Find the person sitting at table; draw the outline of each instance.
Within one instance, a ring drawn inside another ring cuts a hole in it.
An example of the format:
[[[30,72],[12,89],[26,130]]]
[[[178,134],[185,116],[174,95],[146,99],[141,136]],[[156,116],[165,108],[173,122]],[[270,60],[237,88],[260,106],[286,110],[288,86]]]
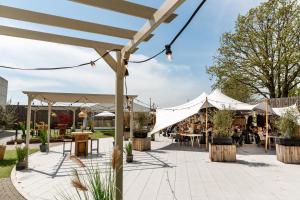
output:
[[[238,144],[240,139],[240,136],[238,132],[238,128],[236,126],[233,131],[232,139],[234,143],[234,144]]]

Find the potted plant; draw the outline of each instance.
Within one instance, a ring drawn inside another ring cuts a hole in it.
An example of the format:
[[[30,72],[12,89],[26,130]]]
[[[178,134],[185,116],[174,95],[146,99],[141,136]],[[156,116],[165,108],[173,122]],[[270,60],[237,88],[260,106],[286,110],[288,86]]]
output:
[[[6,148],[6,145],[2,144],[0,144],[0,161],[4,159],[5,152]]]
[[[19,128],[22,132],[22,138],[25,139],[26,137],[26,128],[25,123],[21,122],[19,122]]]
[[[49,144],[47,144],[47,131],[43,129],[41,130],[40,131],[40,142],[41,140],[40,151],[42,152],[46,152],[48,149]]]
[[[213,117],[214,131],[211,143],[209,145],[209,154],[211,161],[218,161],[222,162],[231,161],[236,161],[236,146],[232,144],[234,143],[232,141],[232,137],[231,137],[233,133],[232,130],[233,114],[231,111],[227,110],[218,110],[220,111],[216,111]]]
[[[126,160],[127,163],[133,162],[132,146],[132,145],[131,141],[130,143],[129,141],[125,146]]]
[[[26,163],[25,159],[28,155],[28,146],[27,148],[23,142],[22,144],[17,146],[16,149],[17,159],[16,170],[22,170],[26,168]]]
[[[147,124],[148,118],[147,114],[143,113],[139,113],[137,116],[137,123],[135,123],[135,129],[133,133],[134,138],[133,139],[133,149],[135,150],[142,151],[146,151],[151,149],[151,139],[152,138],[148,137],[148,131],[149,133],[147,126],[144,126]]]
[[[280,117],[278,121],[277,126],[281,134],[280,138],[276,138],[276,151],[277,159],[282,162],[287,163],[300,163],[300,137],[297,133],[298,129],[297,116],[295,111],[291,109],[289,109]]]

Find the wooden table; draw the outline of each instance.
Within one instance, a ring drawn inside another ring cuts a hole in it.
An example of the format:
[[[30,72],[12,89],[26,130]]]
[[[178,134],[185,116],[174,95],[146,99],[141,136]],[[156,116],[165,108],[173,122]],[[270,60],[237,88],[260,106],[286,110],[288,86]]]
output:
[[[73,134],[75,138],[75,156],[87,156],[88,154],[88,145],[89,135],[93,132],[72,132],[72,136]]]
[[[198,143],[200,148],[200,137],[203,135],[199,134],[179,134],[180,136],[185,137],[190,137],[191,141],[192,147],[194,147],[194,139],[195,137]]]

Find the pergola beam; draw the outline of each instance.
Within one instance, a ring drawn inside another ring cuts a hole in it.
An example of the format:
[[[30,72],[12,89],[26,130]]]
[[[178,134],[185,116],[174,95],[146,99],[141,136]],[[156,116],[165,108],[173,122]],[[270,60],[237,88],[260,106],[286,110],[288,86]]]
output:
[[[153,15],[136,34],[132,40],[122,49],[122,54],[125,55],[132,52],[137,46],[155,30],[161,23],[165,21],[165,19],[169,17],[185,0],[166,0],[160,8]]]
[[[0,17],[8,18],[11,19],[24,21],[34,23],[59,27],[77,30],[82,31],[111,36],[129,39],[133,38],[137,31],[121,28],[109,26],[105,25],[73,19],[63,17],[47,14],[31,11],[0,5]],[[150,39],[153,35],[149,35],[149,37],[145,38],[146,41]]]
[[[114,71],[115,73],[117,70],[117,63],[115,59],[108,53],[109,54],[105,54],[108,52],[106,50],[100,49],[95,49],[96,52],[102,57],[103,56],[104,61],[105,59],[105,61]],[[104,55],[105,55],[104,57],[103,55]]]
[[[70,45],[78,46],[82,47],[102,49],[109,50],[116,49],[120,49],[124,46],[121,45],[103,42],[95,41],[91,40],[59,35],[55,34],[48,33],[30,30],[17,28],[13,27],[3,26],[0,25],[0,35],[4,35],[23,38],[37,40],[51,42]]]
[[[95,0],[70,0],[77,3],[85,4],[90,6],[97,7],[125,14],[133,16],[147,19],[151,19],[153,15],[157,10],[157,9],[150,7],[123,0]],[[170,23],[177,15],[172,13],[161,22],[167,23]]]

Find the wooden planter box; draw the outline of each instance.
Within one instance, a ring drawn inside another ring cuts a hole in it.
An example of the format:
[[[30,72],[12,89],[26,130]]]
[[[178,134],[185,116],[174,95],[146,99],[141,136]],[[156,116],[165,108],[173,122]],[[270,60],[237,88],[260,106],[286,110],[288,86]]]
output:
[[[5,155],[6,146],[2,145],[0,145],[0,160],[3,160]]]
[[[236,160],[236,145],[219,145],[209,144],[209,157],[211,161],[216,162],[235,162]]]
[[[133,149],[139,151],[144,151],[151,150],[151,138],[149,137],[145,138],[133,138]]]
[[[300,164],[300,146],[288,146],[277,144],[276,145],[276,150],[277,160],[283,162],[283,163],[292,164]]]
[[[128,131],[124,132],[124,139],[125,141],[129,140],[130,136],[130,132],[126,132]]]

